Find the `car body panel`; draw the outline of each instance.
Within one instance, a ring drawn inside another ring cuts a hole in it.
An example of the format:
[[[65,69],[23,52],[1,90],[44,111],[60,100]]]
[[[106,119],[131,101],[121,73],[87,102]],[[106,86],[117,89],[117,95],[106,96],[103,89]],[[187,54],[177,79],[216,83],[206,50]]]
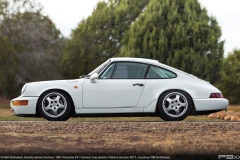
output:
[[[83,86],[82,93],[83,91],[83,107],[86,108],[113,108],[134,107],[138,107],[138,103],[143,91],[144,86],[133,86],[133,84],[140,83],[144,85],[145,84],[145,80],[141,80],[137,79],[136,80],[130,79],[131,80],[125,79],[122,80],[118,79],[100,79],[102,80],[97,80],[96,83],[92,83],[88,80],[84,81]]]
[[[66,80],[50,81],[46,81],[38,82],[28,83],[28,85],[25,92],[23,93],[22,97],[36,96],[40,97],[40,95],[46,91],[51,90],[57,89],[62,90],[68,93],[71,97],[73,101],[75,108],[83,108],[82,103],[82,83],[87,79],[78,79],[77,81],[75,80]],[[74,88],[74,86],[77,86],[77,88]],[[30,88],[35,88],[33,89],[28,89]]]
[[[97,108],[92,109],[86,108],[88,109],[82,108],[84,109],[75,109],[77,115],[78,114],[97,114],[101,113],[99,114],[106,113],[143,113],[143,108],[105,108],[95,109]]]
[[[143,108],[143,112],[146,113],[155,113],[158,101],[159,100],[153,100],[149,105]]]
[[[197,85],[195,85],[194,78],[190,77],[194,80],[190,81],[186,81],[186,77],[184,81],[184,79],[179,73],[178,76],[178,80],[177,78],[169,79],[147,79],[145,85],[143,93],[138,105],[139,106],[144,108],[150,104],[153,100],[158,100],[158,99],[163,92],[170,90],[178,90],[187,92],[192,99],[200,99],[209,98],[210,94],[213,93],[220,93],[220,91],[216,88],[210,84],[203,82],[202,82]],[[201,106],[197,107],[201,110]]]
[[[193,101],[195,105],[196,111],[201,111],[216,110],[223,110],[227,108],[225,107],[229,105],[229,104],[228,100],[224,98],[213,98],[209,99],[193,99]]]
[[[37,103],[39,97],[21,97],[21,96],[16,98],[12,100],[11,100],[10,104],[11,108],[15,113],[16,114],[36,114],[36,107],[35,107]],[[26,106],[14,106],[12,105],[12,101],[16,101],[14,100],[28,100],[28,105]]]
[[[115,58],[111,58],[111,62],[117,62],[124,61],[128,62],[126,61],[131,62],[137,62],[151,64],[156,64],[156,65],[160,64],[158,60],[149,59],[141,58],[132,58],[128,57],[130,58],[124,57],[119,57]]]

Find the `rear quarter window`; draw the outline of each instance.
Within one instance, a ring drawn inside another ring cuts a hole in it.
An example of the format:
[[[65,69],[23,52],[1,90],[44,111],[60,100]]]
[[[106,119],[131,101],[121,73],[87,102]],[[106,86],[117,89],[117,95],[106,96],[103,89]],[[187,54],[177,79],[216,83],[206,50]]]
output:
[[[168,70],[160,67],[155,66],[151,66],[149,70],[146,78],[149,79],[166,79],[175,78],[178,76],[173,72]]]

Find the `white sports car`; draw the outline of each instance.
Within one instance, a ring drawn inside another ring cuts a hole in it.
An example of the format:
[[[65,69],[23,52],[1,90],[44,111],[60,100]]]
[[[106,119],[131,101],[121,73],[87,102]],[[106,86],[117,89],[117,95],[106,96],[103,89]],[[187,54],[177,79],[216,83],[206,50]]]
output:
[[[157,60],[153,60],[140,58],[111,58],[87,75],[82,76],[78,79],[72,80],[66,80],[48,81],[27,83],[22,87],[21,95],[10,102],[11,107],[17,116],[38,117],[43,117],[48,120],[53,121],[59,121],[66,120],[70,117],[96,115],[104,116],[127,115],[158,115],[163,119],[169,121],[177,121],[182,120],[189,115],[206,114],[226,109],[229,103],[227,99],[223,98],[221,91],[216,88],[208,82],[200,79],[194,76],[174,68],[158,62]]]

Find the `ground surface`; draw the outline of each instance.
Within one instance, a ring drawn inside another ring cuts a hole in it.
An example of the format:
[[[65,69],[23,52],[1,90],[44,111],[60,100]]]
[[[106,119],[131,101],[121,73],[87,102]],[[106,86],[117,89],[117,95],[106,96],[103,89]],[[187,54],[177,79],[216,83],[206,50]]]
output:
[[[120,117],[76,118],[72,118],[66,122],[48,122],[41,118],[25,118],[13,116],[9,104],[9,100],[0,98],[0,159],[2,155],[47,155],[115,155],[124,155],[135,156],[140,155],[171,156],[171,159],[218,159],[217,154],[231,154],[240,155],[240,123],[237,118],[240,117],[240,106],[229,106],[228,109],[231,112],[222,112],[208,116],[190,116],[182,122],[164,122],[158,117]],[[231,120],[231,115],[236,117]],[[223,118],[230,115],[230,118]],[[201,157],[206,154],[208,157]],[[181,157],[186,155],[191,157]]]
[[[240,154],[240,122],[28,122],[0,122],[0,155],[54,155],[139,155],[162,155],[166,156],[171,155],[173,159],[180,156],[187,155],[197,156],[198,155],[205,155],[212,156],[211,159],[217,159],[218,154]]]

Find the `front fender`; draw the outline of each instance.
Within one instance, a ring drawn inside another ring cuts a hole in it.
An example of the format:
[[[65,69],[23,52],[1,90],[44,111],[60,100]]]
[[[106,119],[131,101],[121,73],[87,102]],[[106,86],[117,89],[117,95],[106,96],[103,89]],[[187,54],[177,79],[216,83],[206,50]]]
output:
[[[26,89],[22,96],[23,97],[39,97],[45,92],[49,90],[57,89],[62,90],[68,93],[71,97],[73,101],[75,108],[83,108],[82,105],[82,83],[85,81],[82,79],[79,80],[74,82],[69,82],[68,80],[50,81],[35,82],[29,83],[28,84]]]

